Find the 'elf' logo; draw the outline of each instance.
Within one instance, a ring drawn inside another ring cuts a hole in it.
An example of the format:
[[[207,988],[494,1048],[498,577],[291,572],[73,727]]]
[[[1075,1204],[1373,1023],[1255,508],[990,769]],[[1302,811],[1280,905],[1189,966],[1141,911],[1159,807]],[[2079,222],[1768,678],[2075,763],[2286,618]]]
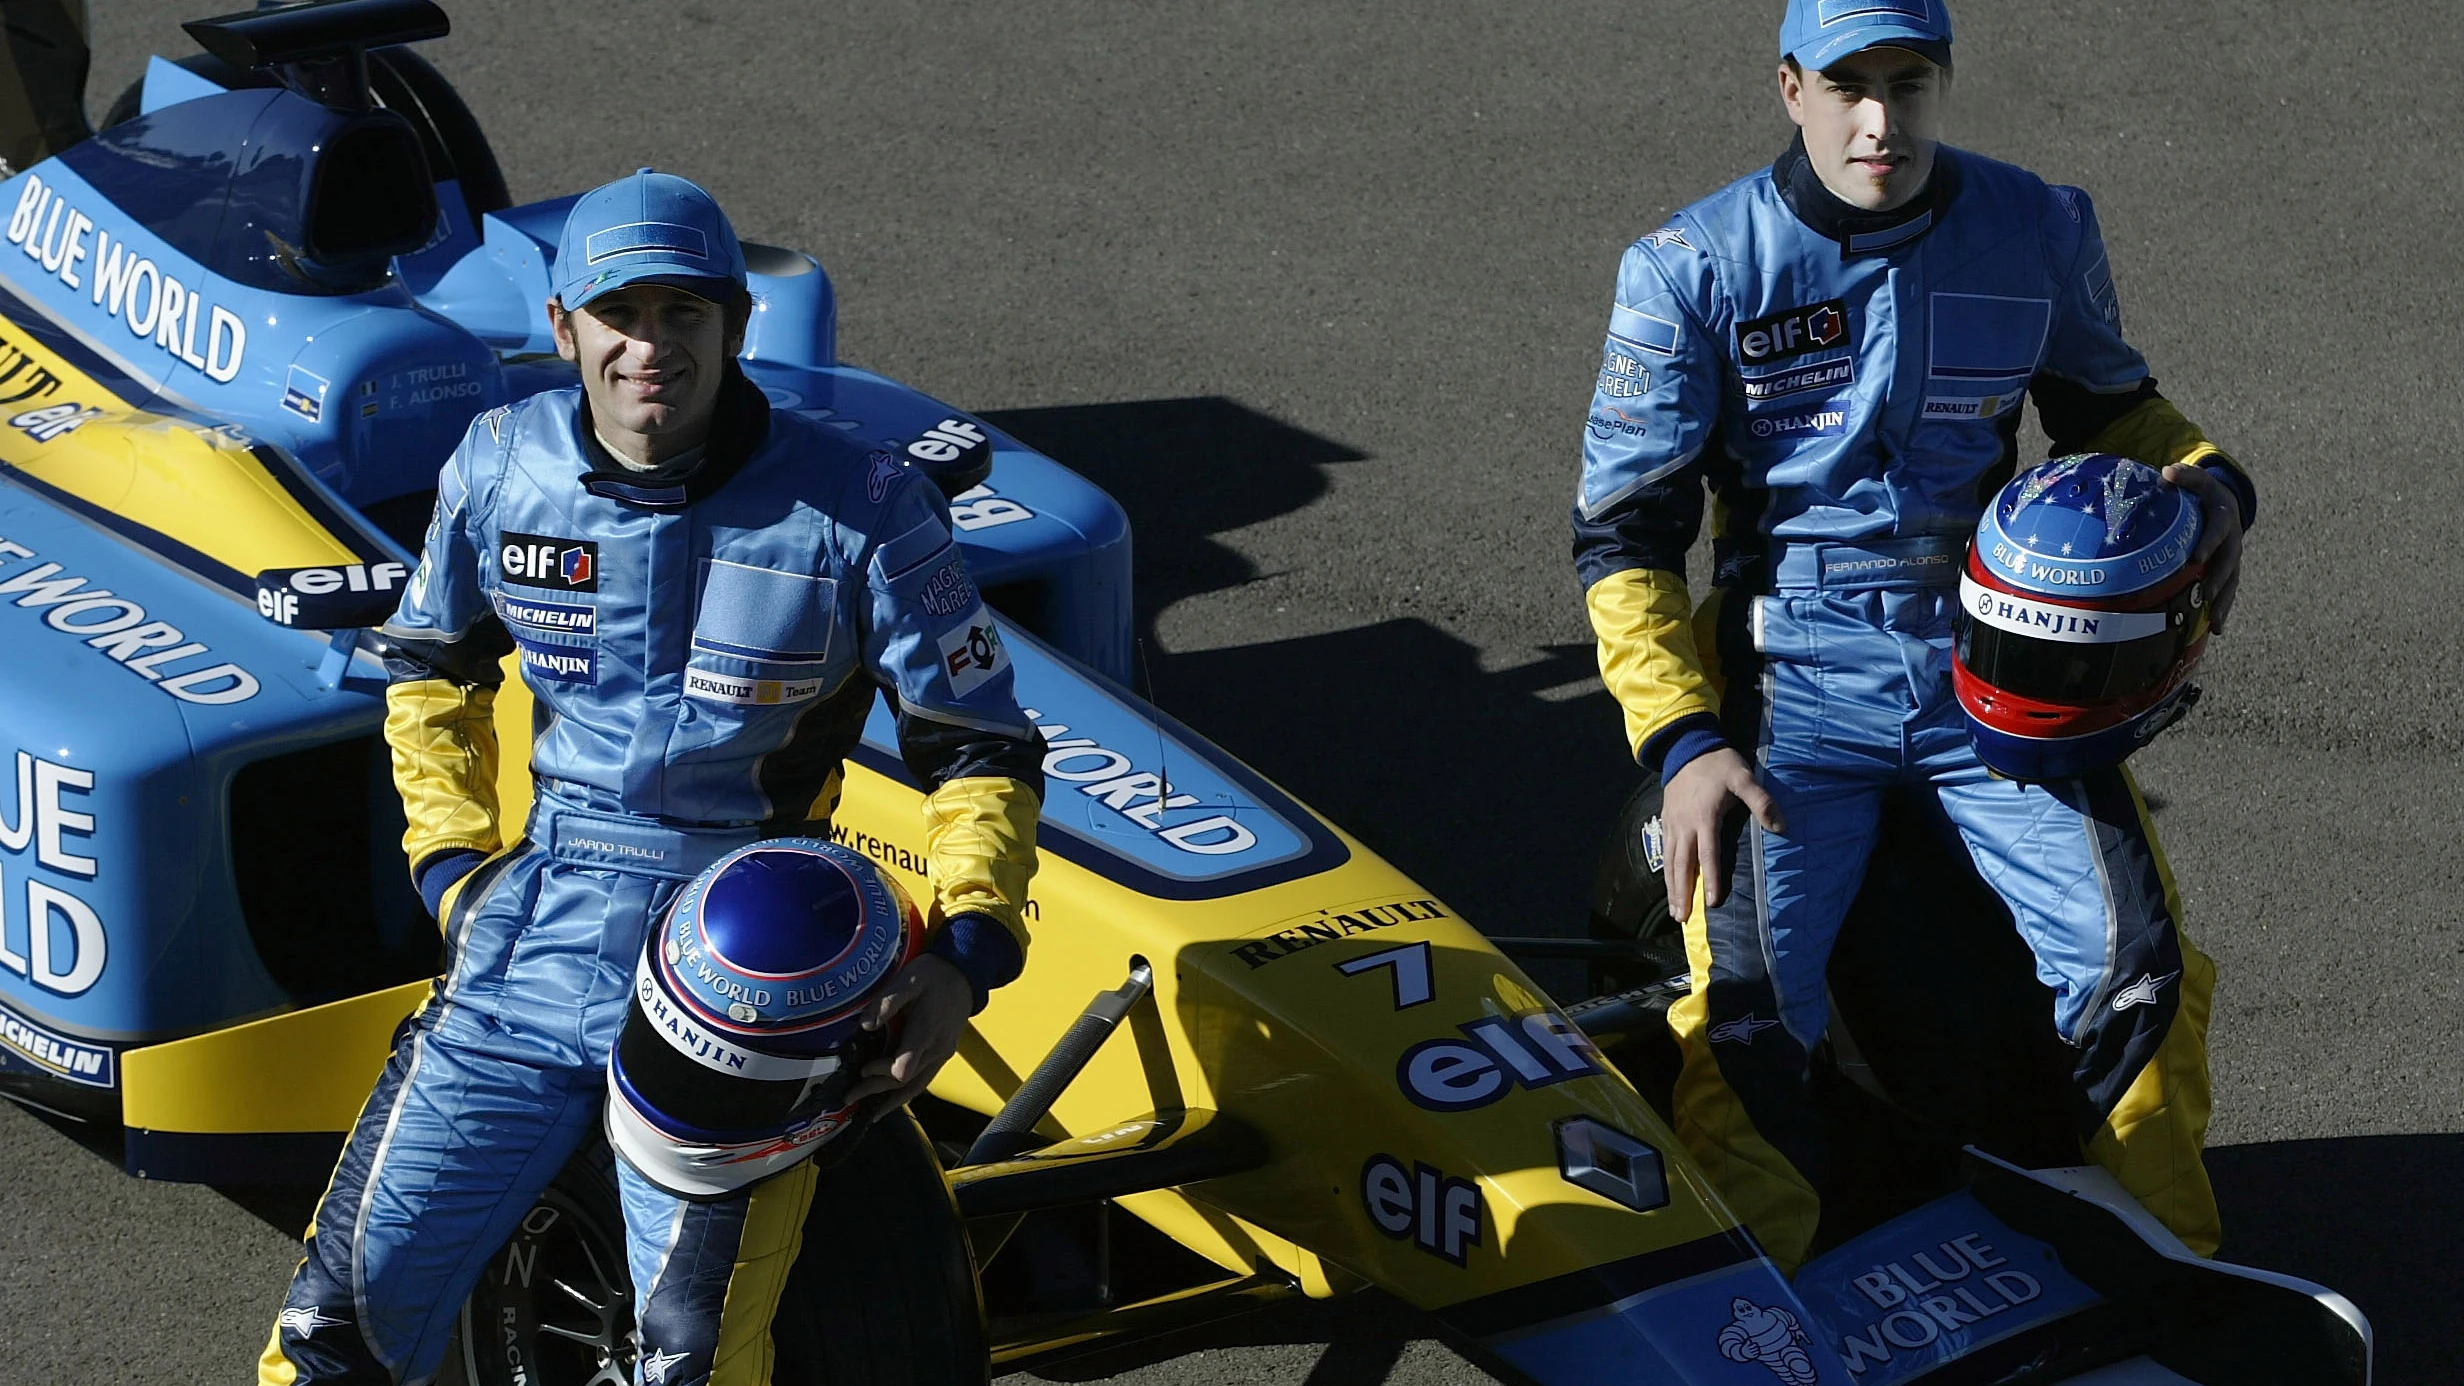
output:
[[[503,534],[499,560],[506,583],[574,592],[595,592],[597,587],[596,542],[509,532]]]

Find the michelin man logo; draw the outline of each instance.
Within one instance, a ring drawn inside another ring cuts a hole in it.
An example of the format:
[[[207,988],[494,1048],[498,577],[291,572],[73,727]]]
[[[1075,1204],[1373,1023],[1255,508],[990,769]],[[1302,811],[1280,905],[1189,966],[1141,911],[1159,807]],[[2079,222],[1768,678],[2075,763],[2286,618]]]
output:
[[[1732,1322],[1718,1333],[1717,1346],[1723,1356],[1738,1363],[1759,1363],[1787,1386],[1817,1386],[1820,1374],[1805,1346],[1811,1341],[1795,1315],[1785,1308],[1759,1306],[1742,1296],[1732,1300]]]

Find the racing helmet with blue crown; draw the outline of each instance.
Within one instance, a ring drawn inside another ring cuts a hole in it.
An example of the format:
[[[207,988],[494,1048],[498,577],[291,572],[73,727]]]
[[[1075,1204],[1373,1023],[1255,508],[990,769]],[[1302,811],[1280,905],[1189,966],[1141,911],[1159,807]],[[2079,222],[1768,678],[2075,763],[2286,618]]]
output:
[[[864,1065],[886,1047],[886,1032],[862,1029],[864,1006],[923,948],[925,925],[913,901],[879,865],[849,848],[817,839],[780,837],[735,850],[708,867],[680,892],[647,940],[637,968],[631,1010],[610,1058],[606,1123],[611,1143],[622,1158],[657,1186],[690,1199],[722,1196],[814,1155],[855,1119],[846,1095]]]
[[[1952,681],[1980,760],[1997,775],[2020,781],[2055,781],[2119,763],[2187,712],[2199,693],[2187,679],[2204,651],[2209,624],[2203,565],[2193,559],[2204,519],[2197,498],[2163,481],[2156,468],[2111,454],[2078,454],[2051,460],[2020,473],[2001,489],[1981,518],[1961,585]]]

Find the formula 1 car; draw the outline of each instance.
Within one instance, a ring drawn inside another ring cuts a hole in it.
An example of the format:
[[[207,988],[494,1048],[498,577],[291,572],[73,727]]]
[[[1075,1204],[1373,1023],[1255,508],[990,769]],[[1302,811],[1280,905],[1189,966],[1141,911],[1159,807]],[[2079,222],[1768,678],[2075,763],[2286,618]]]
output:
[[[1653,800],[1644,791],[1606,871],[1595,939],[1523,947],[1592,957],[1602,994],[1561,1008],[1484,934],[1343,832],[1131,692],[1128,522],[1102,491],[979,418],[836,359],[831,281],[809,255],[748,245],[756,306],[743,366],[772,400],[902,454],[937,477],[1049,750],[1030,968],[983,1013],[915,1116],[880,1122],[827,1175],[774,1331],[781,1382],[949,1383],[1294,1297],[1383,1289],[1505,1377],[1539,1383],[2366,1383],[2369,1326],[2330,1290],[2192,1257],[2075,1151],[2032,1161],[1940,1130],[1792,1282],[1762,1256],[1676,1142],[1665,1119],[1666,923],[1644,918],[1656,865],[1631,858]],[[553,356],[542,307],[567,199],[512,206],[482,133],[444,79],[403,45],[446,32],[430,0],[324,0],[189,24],[206,53],[154,64],[104,129],[0,184],[0,1061],[9,1095],[121,1132],[130,1173],[218,1183],[320,1178],[440,954],[396,847],[402,825],[380,736],[384,674],[361,637],[391,609],[444,457],[480,410],[574,378]],[[580,1155],[497,1256],[466,1309],[449,1376],[485,1384],[631,1381],[630,1301],[605,1147]],[[828,831],[922,887],[918,797],[878,707]],[[1842,997],[1843,1029],[1885,1041],[1825,1067],[1875,1130],[1916,1106],[1927,1037]],[[497,703],[505,821],[521,821],[530,712],[517,676]],[[1889,929],[1909,884],[1879,871],[1862,914]]]

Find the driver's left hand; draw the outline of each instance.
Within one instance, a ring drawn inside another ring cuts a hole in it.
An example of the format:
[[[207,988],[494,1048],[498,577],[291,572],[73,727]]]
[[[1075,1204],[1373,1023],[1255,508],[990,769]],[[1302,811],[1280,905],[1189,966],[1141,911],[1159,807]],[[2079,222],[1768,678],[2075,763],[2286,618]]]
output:
[[[879,1030],[895,1021],[894,1042],[888,1054],[867,1064],[845,1099],[851,1107],[886,1093],[868,1108],[875,1117],[902,1106],[924,1091],[938,1071],[954,1054],[974,1009],[973,991],[958,967],[929,952],[908,963],[882,990],[869,1007],[862,1024],[866,1030]]]
[[[2205,582],[2210,606],[2211,633],[2222,635],[2237,592],[2243,535],[2239,502],[2229,487],[2211,472],[2197,465],[2177,463],[2163,468],[2162,479],[2196,497],[2202,505],[2204,520],[2201,540],[2192,558],[2206,565]]]

